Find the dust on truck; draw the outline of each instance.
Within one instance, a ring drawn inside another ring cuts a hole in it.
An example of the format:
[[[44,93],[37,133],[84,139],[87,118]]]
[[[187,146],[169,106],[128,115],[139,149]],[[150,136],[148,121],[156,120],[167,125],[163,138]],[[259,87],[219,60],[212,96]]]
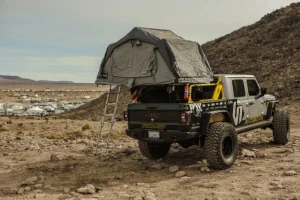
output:
[[[290,133],[289,116],[286,110],[277,111],[276,106],[278,102],[273,95],[267,95],[267,89],[260,87],[254,76],[250,75],[233,75],[227,74],[213,75],[212,71],[204,53],[198,43],[186,40],[167,30],[140,28],[135,28],[125,36],[125,37],[109,46],[102,61],[96,82],[98,84],[110,84],[125,85],[131,88],[133,102],[129,104],[124,116],[128,123],[127,135],[138,140],[139,147],[142,154],[152,160],[166,156],[172,143],[179,143],[182,147],[186,148],[192,145],[198,145],[204,148],[204,154],[210,166],[217,169],[224,169],[232,166],[237,157],[238,149],[237,134],[259,128],[272,128],[274,143],[285,145],[289,140]]]

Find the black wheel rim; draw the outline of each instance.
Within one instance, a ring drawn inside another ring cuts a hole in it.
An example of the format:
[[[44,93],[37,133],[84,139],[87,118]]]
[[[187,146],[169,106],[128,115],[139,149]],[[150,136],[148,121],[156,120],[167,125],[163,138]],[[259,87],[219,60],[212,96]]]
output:
[[[222,146],[222,154],[224,158],[229,158],[231,155],[232,157],[232,155],[234,148],[233,139],[232,137],[228,135],[229,136],[227,136],[223,139]]]

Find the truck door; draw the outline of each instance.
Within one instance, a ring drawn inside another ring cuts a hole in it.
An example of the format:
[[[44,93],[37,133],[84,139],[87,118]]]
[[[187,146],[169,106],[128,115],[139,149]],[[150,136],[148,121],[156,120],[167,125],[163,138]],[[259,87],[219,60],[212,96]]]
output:
[[[246,79],[247,90],[247,94],[249,101],[248,105],[247,105],[249,108],[249,112],[250,116],[247,122],[248,124],[263,120],[263,116],[266,115],[267,107],[266,108],[266,103],[262,96],[260,96],[261,92],[260,93],[260,88],[256,80],[257,79]]]
[[[246,119],[247,116],[249,116],[249,109],[247,105],[249,100],[248,99],[246,93],[245,81],[241,78],[233,78],[235,79],[231,79],[232,89],[232,95],[233,99],[238,99],[236,100],[238,101],[234,102],[232,114],[233,120],[235,125],[237,126],[243,124],[243,123]]]

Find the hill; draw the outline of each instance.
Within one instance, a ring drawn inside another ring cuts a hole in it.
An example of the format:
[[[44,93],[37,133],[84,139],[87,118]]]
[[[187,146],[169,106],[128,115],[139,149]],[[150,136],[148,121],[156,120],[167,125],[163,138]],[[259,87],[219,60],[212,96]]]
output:
[[[75,83],[71,81],[58,81],[44,80],[39,80],[36,82],[47,83],[60,83],[64,84],[71,83]]]
[[[4,75],[0,75],[0,83],[3,84],[10,84],[25,83],[23,84],[30,83],[74,83],[71,81],[57,81],[41,80],[35,81],[35,80],[24,78],[17,76]]]
[[[300,3],[294,3],[289,6],[275,11],[262,17],[259,21],[250,26],[246,26],[229,34],[207,43],[202,46],[209,60],[214,73],[252,74],[256,76],[261,84],[268,88],[270,93],[274,94],[281,99],[290,100],[300,100],[300,12]]]
[[[252,25],[246,26],[229,34],[207,43],[202,46],[212,67],[214,73],[239,74],[254,74],[257,78],[261,85],[268,88],[268,92],[283,100],[300,101],[300,7],[300,3],[294,3],[289,6],[275,11],[262,17],[260,20]],[[99,120],[103,111],[106,95],[102,95],[97,99],[81,107],[64,114],[63,115],[64,118],[80,119],[90,119]],[[121,114],[126,107],[130,97],[128,89],[123,88],[121,92],[121,97],[117,113]]]
[[[18,76],[2,75],[0,75],[0,83],[13,83],[28,82],[35,82],[35,81],[30,79],[22,78]]]
[[[106,99],[106,95],[101,95],[100,97],[80,107],[61,114],[60,117],[63,118],[74,119],[95,120],[100,120],[103,113],[103,110],[105,106]],[[123,112],[127,109],[127,104],[129,103],[130,99],[130,93],[129,88],[125,87],[122,87],[120,92],[119,101],[117,108],[117,114],[120,118],[121,117],[123,116]],[[107,113],[113,113],[113,106],[109,106],[107,110]],[[110,102],[115,102],[115,99],[116,95],[110,97]],[[113,88],[113,92],[117,92],[117,88]]]

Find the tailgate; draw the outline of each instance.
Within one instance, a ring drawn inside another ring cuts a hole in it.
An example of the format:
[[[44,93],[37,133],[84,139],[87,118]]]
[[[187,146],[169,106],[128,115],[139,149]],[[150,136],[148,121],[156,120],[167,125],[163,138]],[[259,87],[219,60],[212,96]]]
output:
[[[175,103],[154,103],[156,104],[150,103],[152,104],[129,104],[128,107],[128,121],[131,122],[139,122],[160,123],[180,123],[180,115],[182,111],[180,109],[180,105]]]

